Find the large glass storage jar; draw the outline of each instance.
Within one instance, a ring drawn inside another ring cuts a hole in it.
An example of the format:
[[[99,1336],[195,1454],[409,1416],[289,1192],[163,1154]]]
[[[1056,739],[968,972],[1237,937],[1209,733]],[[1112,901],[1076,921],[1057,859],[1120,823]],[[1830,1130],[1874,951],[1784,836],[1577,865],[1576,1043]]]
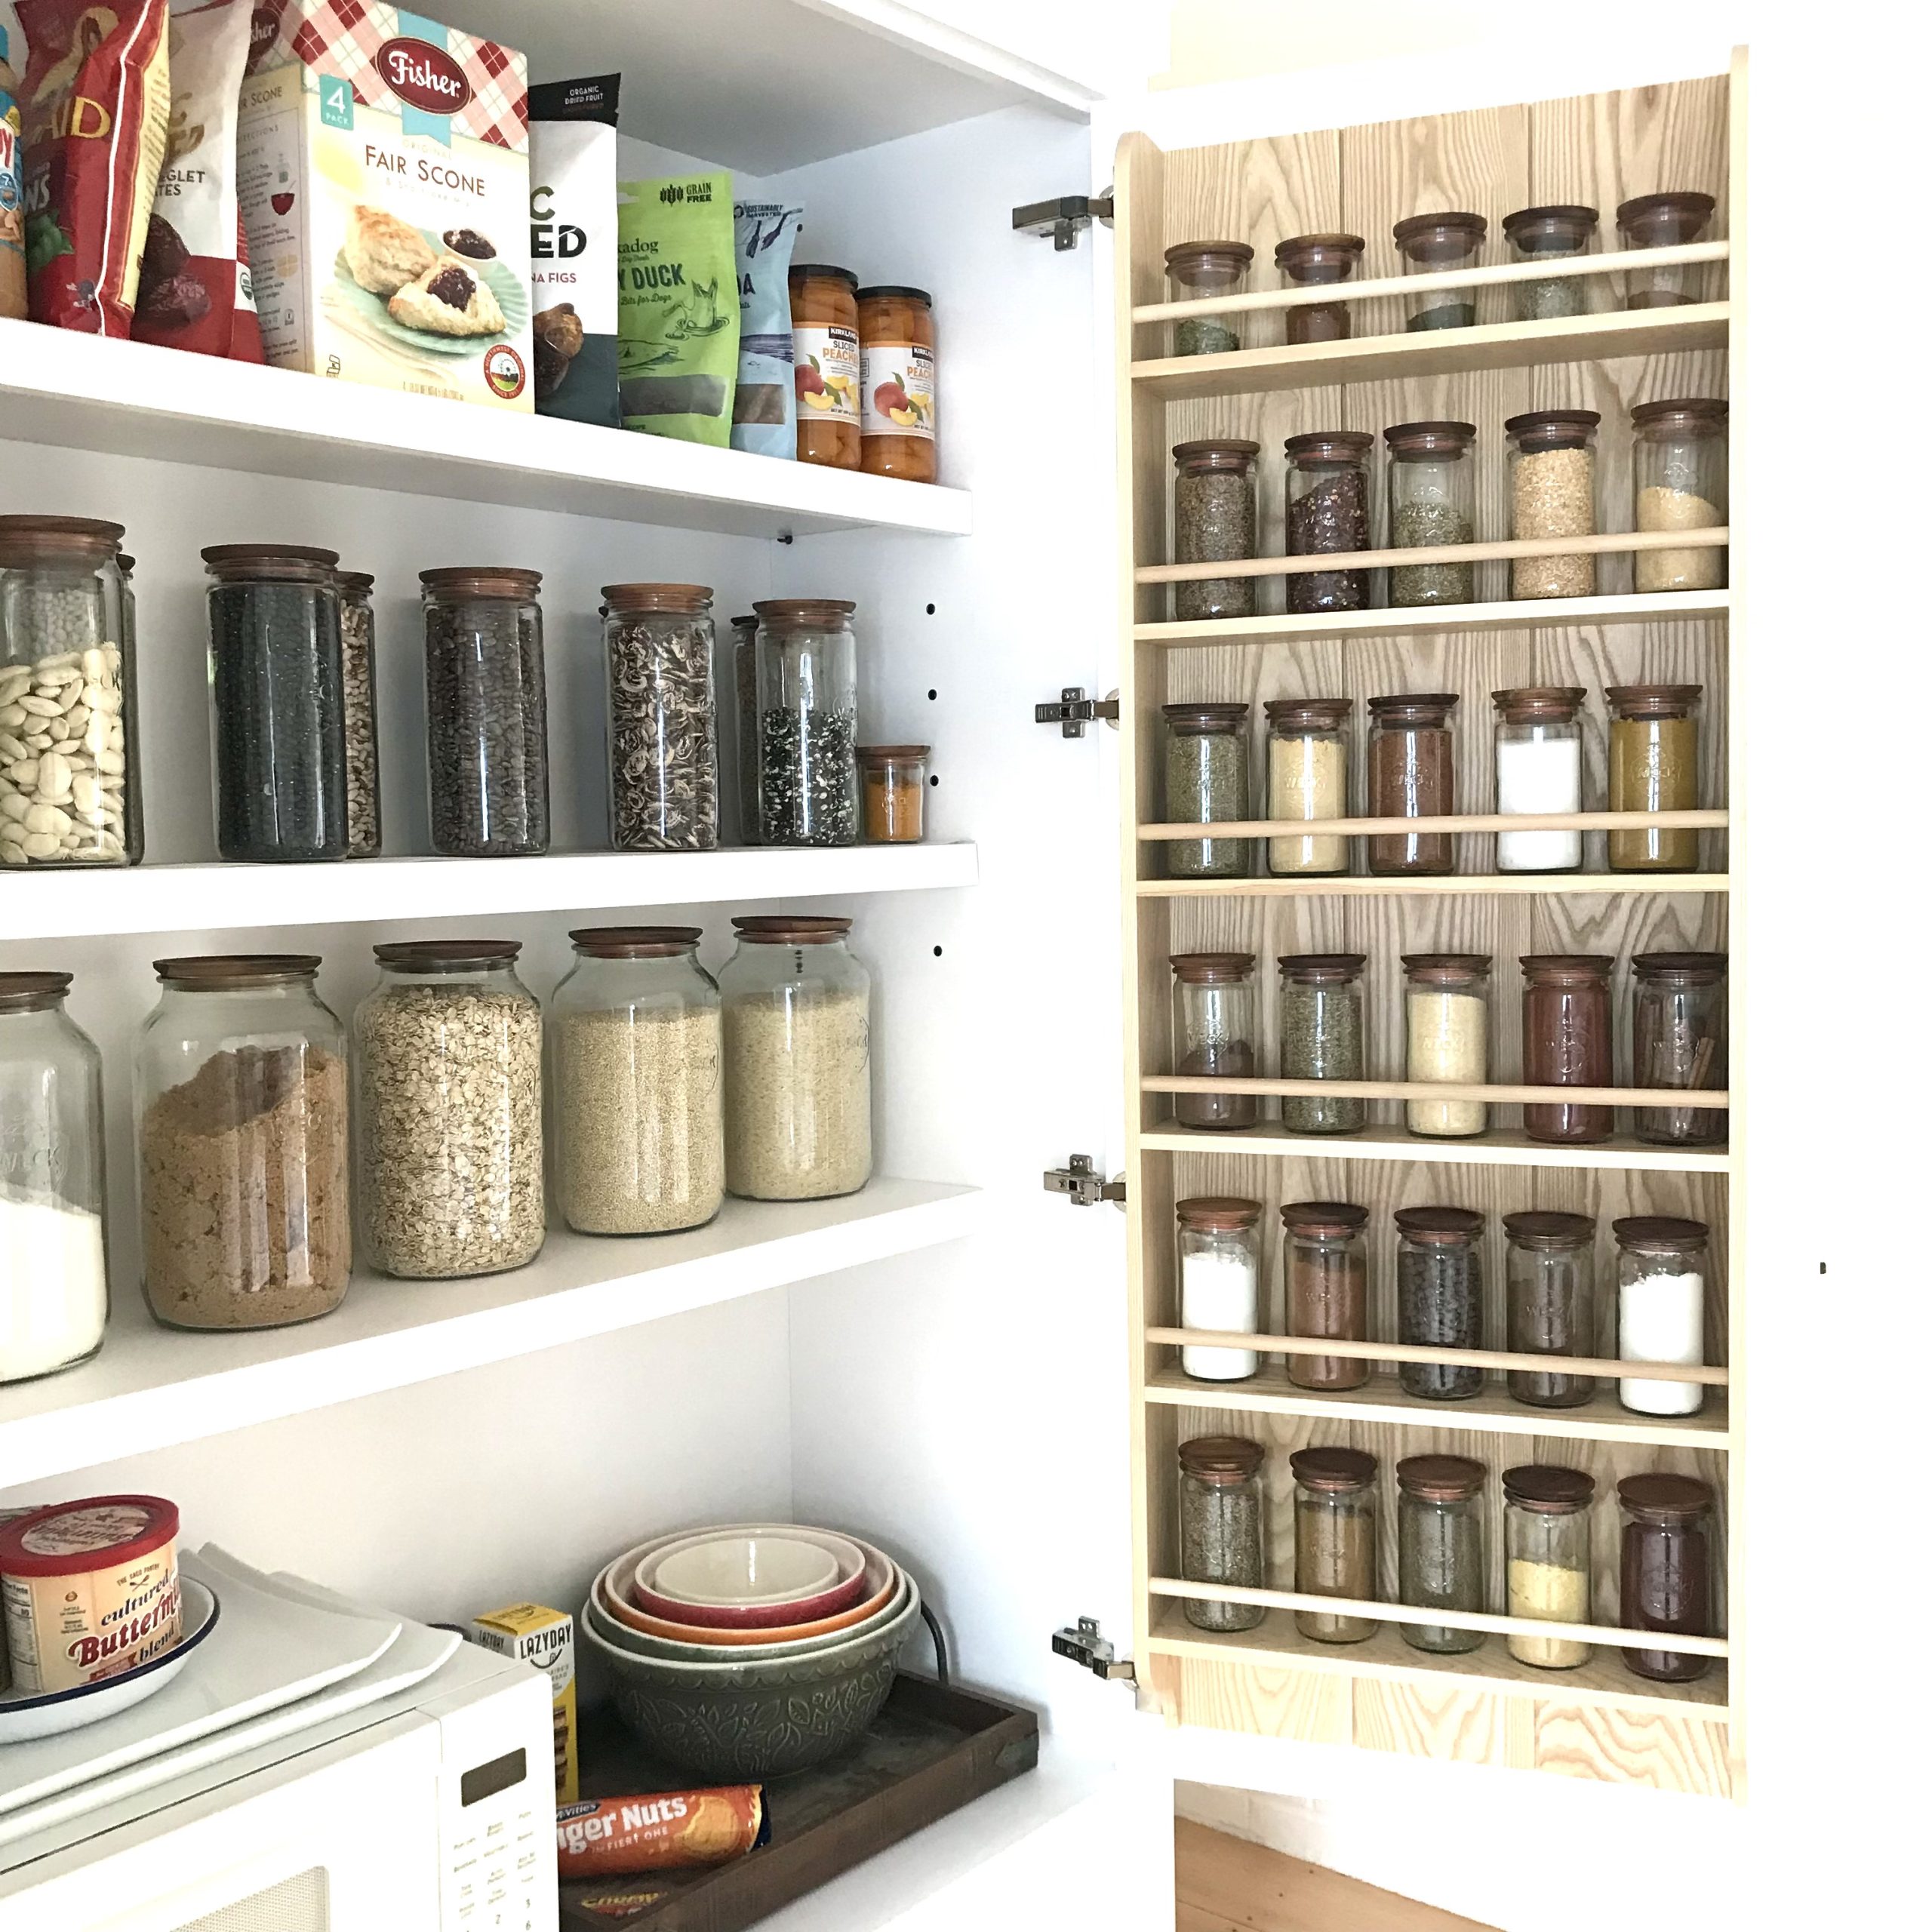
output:
[[[101,1055],[92,1041],[69,1017],[64,1004],[72,976],[60,971],[0,972],[0,1385],[42,1375],[88,1358],[100,1346],[107,1314],[105,1170]]]
[[[1505,1502],[1506,1614],[1513,1618],[1577,1625],[1592,1623],[1590,1508],[1596,1485],[1586,1472],[1554,1466],[1524,1465],[1505,1471],[1502,1480]],[[1589,1661],[1592,1647],[1577,1639],[1512,1633],[1505,1640],[1509,1654],[1518,1661],[1543,1669],[1572,1669]]]
[[[1487,1604],[1482,1494],[1487,1471],[1481,1462],[1461,1456],[1432,1454],[1407,1457],[1397,1463],[1398,1599],[1416,1608],[1481,1614]],[[1478,1649],[1484,1641],[1481,1631],[1419,1622],[1398,1626],[1402,1638],[1412,1647],[1432,1654],[1460,1654]]]
[[[234,955],[164,959],[155,963],[162,995],[140,1032],[136,1055],[137,1168],[144,1297],[158,1321],[190,1329],[266,1329],[329,1314],[346,1293],[351,1265],[349,1078],[345,1030],[315,989],[319,959],[313,955]]]
[[[1284,955],[1278,959],[1280,1078],[1294,1080],[1356,1081],[1367,1079],[1362,983],[1366,955],[1358,954]],[[1367,1124],[1367,1101],[1358,1097],[1315,1095],[1284,1096],[1281,1102],[1282,1125],[1291,1134],[1346,1134],[1360,1131]]]
[[[339,860],[349,854],[343,663],[337,553],[324,549],[233,543],[204,549],[210,635],[208,657],[217,847],[224,860],[275,862]]]
[[[851,622],[855,604],[842,599],[786,599],[759,602],[757,670],[760,843],[766,845],[848,846],[860,841],[857,768],[857,695],[856,641]]]
[[[422,571],[431,838],[435,851],[444,856],[492,857],[540,854],[548,850],[550,832],[546,700],[539,572],[525,569],[458,567]]]
[[[1634,528],[1640,533],[1691,531],[1724,525],[1727,516],[1727,402],[1718,398],[1694,398],[1650,402],[1632,409]],[[1718,589],[1724,583],[1727,552],[1715,545],[1702,547],[1673,546],[1637,551],[1633,558],[1635,589],[1641,594]]]
[[[860,332],[857,276],[850,270],[831,264],[792,263],[788,274],[797,402],[797,460],[827,466],[859,469],[863,460],[860,411],[863,355]]]
[[[115,560],[122,525],[66,516],[0,516],[0,866],[138,863],[142,842],[134,657],[124,577]]]
[[[1267,724],[1266,816],[1274,820],[1335,820],[1349,815],[1349,724],[1353,707],[1352,699],[1269,700],[1264,706]],[[1340,834],[1277,835],[1266,846],[1267,871],[1276,877],[1340,875],[1349,871],[1348,839]]]
[[[1398,1232],[1397,1286],[1398,1340],[1404,1345],[1460,1350],[1481,1349],[1484,1337],[1483,1215],[1476,1211],[1451,1207],[1423,1207],[1397,1211],[1394,1216]],[[1432,1400],[1460,1400],[1475,1396],[1484,1386],[1484,1371],[1478,1367],[1451,1361],[1404,1361],[1398,1370],[1401,1386],[1411,1396]]]
[[[1282,1248],[1287,1332],[1291,1337],[1340,1341],[1368,1340],[1368,1293],[1365,1227],[1368,1210],[1352,1203],[1303,1201],[1282,1207]],[[1284,1357],[1287,1380],[1298,1387],[1335,1392],[1361,1387],[1369,1379],[1371,1364],[1364,1358],[1297,1353]]]
[[[1386,429],[1389,546],[1397,549],[1467,545],[1474,540],[1475,426],[1461,422],[1429,421],[1403,424]],[[1473,564],[1447,561],[1391,567],[1388,600],[1392,608],[1411,608],[1470,602],[1475,595]]]
[[[1583,688],[1524,687],[1492,693],[1496,715],[1494,741],[1497,813],[1512,816],[1575,814],[1582,811],[1583,734],[1577,714],[1586,694]],[[1499,872],[1560,872],[1581,869],[1583,836],[1578,830],[1543,829],[1498,833],[1495,861]]]
[[[1263,1445],[1244,1437],[1222,1435],[1195,1438],[1179,1447],[1181,1575],[1186,1581],[1263,1589],[1268,1583],[1264,1541],[1264,1502],[1260,1474],[1264,1458]],[[1182,1599],[1185,1619],[1197,1628],[1219,1632],[1241,1632],[1258,1627],[1266,1612],[1260,1604],[1191,1598]]]
[[[1699,808],[1699,711],[1702,686],[1653,684],[1609,688],[1608,808],[1611,811],[1651,814],[1694,811]],[[1698,832],[1695,828],[1651,828],[1611,831],[1607,841],[1607,863],[1612,871],[1693,872],[1698,866]]]
[[[1595,535],[1597,530],[1595,435],[1600,413],[1584,409],[1551,409],[1528,412],[1509,418],[1503,426],[1510,445],[1511,537],[1520,540],[1547,540]],[[1592,552],[1576,552],[1518,556],[1511,561],[1511,595],[1518,600],[1592,596],[1597,588],[1596,558]]]
[[[1245,820],[1250,810],[1248,706],[1244,703],[1183,703],[1162,706],[1166,728],[1164,808],[1168,823],[1196,824]],[[1252,841],[1249,838],[1209,838],[1165,841],[1168,873],[1174,877],[1246,877],[1252,865]]]
[[[340,606],[348,854],[352,859],[380,855],[382,841],[372,593],[374,577],[368,573],[337,571]]]
[[[1466,211],[1418,214],[1395,223],[1392,233],[1407,275],[1435,275],[1477,265],[1487,235],[1487,220],[1482,215]],[[1476,296],[1472,287],[1426,292],[1413,299],[1407,328],[1411,332],[1472,326],[1476,321]]]
[[[557,1204],[568,1223],[580,1233],[635,1235],[700,1226],[716,1215],[724,1196],[724,1152],[721,1080],[721,1026],[718,985],[697,961],[700,928],[676,927],[594,928],[571,932],[574,962],[553,994],[547,1031],[552,1155]]]
[[[1453,816],[1456,808],[1454,743],[1450,717],[1460,700],[1455,693],[1383,696],[1369,700],[1368,816],[1381,818]],[[1436,875],[1452,873],[1456,867],[1454,835],[1441,832],[1373,834],[1367,841],[1369,872],[1377,875]]]
[[[1257,554],[1257,501],[1254,466],[1260,445],[1249,439],[1223,438],[1191,441],[1174,447],[1174,562],[1189,565],[1253,559]],[[1187,622],[1253,616],[1256,612],[1257,578],[1238,575],[1178,581],[1174,586],[1174,617]]]
[[[1491,960],[1488,955],[1438,954],[1403,955],[1406,1040],[1405,1078],[1407,1081],[1469,1087],[1487,1084]],[[1405,1121],[1410,1133],[1438,1137],[1467,1137],[1481,1134],[1488,1125],[1487,1104],[1480,1099],[1460,1097],[1441,1100],[1410,1100],[1405,1103]]]
[[[1284,446],[1287,466],[1286,555],[1291,557],[1340,555],[1369,549],[1367,456],[1374,439],[1367,432],[1331,430],[1287,438]],[[1319,614],[1364,609],[1369,603],[1369,572],[1364,569],[1293,573],[1287,577],[1287,608],[1292,614]]]
[[[1580,257],[1589,253],[1599,217],[1596,208],[1578,205],[1556,205],[1518,211],[1505,217],[1503,228],[1514,263],[1542,263]],[[1512,312],[1516,321],[1566,318],[1589,312],[1592,277],[1577,274],[1526,279],[1511,285]]]
[[[755,847],[760,841],[758,782],[760,739],[757,685],[757,636],[759,621],[754,613],[731,619],[734,638],[732,651],[736,758],[737,836],[740,845]]]
[[[1166,249],[1164,257],[1170,300],[1176,302],[1224,299],[1244,293],[1254,255],[1251,246],[1230,239],[1186,242]],[[1187,317],[1174,323],[1172,353],[1177,357],[1232,352],[1242,347],[1240,315],[1232,313]]]
[[[1250,953],[1204,952],[1170,955],[1173,976],[1173,1054],[1176,1075],[1211,1079],[1252,1079],[1258,1072],[1259,1019],[1254,977],[1256,956]],[[1253,1091],[1177,1092],[1173,1097],[1175,1122],[1182,1127],[1231,1131],[1253,1128],[1260,1118],[1260,1098]]]
[[[1726,955],[1712,952],[1639,954],[1632,960],[1632,1085],[1650,1089],[1723,1090],[1727,1084]],[[1664,1145],[1697,1146],[1719,1143],[1725,1138],[1727,1115],[1718,1109],[1667,1106],[1637,1109],[1634,1121],[1638,1139]]]
[[[1321,1447],[1300,1450],[1289,1458],[1294,1480],[1295,1589],[1297,1593],[1341,1598],[1361,1602],[1378,1601],[1376,1512],[1377,1460],[1368,1453],[1349,1447]],[[1320,1642],[1348,1643],[1364,1641],[1379,1627],[1374,1620],[1349,1614],[1297,1609],[1294,1614],[1297,1629],[1303,1637]]]
[[[906,744],[860,746],[856,753],[860,777],[865,836],[869,843],[918,843],[924,836],[924,805],[931,751],[931,746]]]
[[[1522,1063],[1524,1082],[1533,1086],[1608,1088],[1614,1080],[1610,977],[1615,961],[1606,955],[1540,955],[1524,956],[1519,961],[1524,982],[1522,1005]],[[1614,1107],[1601,1104],[1537,1102],[1523,1106],[1523,1131],[1531,1140],[1554,1143],[1589,1144],[1608,1140],[1614,1131]]]
[[[1598,1301],[1595,1290],[1595,1220],[1587,1214],[1555,1211],[1523,1211],[1505,1214],[1507,1348],[1513,1352],[1589,1358],[1598,1353]],[[1538,1407],[1564,1408],[1588,1402],[1597,1392],[1595,1378],[1567,1371],[1512,1369],[1505,1379],[1512,1399]]]
[[[1623,1627],[1678,1636],[1707,1637],[1712,1634],[1713,1575],[1709,1527],[1715,1499],[1710,1485],[1694,1478],[1662,1471],[1625,1478],[1617,1484],[1622,1519],[1619,1608]],[[1693,1681],[1707,1673],[1709,1657],[1666,1649],[1627,1648],[1620,1655],[1631,1672],[1652,1680],[1675,1683]]]
[[[1623,202],[1616,211],[1620,245],[1627,251],[1689,245],[1700,239],[1715,208],[1715,198],[1702,192],[1680,190],[1650,194]],[[1632,269],[1627,275],[1626,307],[1632,309],[1692,304],[1703,300],[1709,265],[1695,263]]]
[[[928,291],[906,285],[876,285],[858,290],[857,306],[861,360],[861,466],[866,472],[927,484],[937,482],[937,355],[932,299]]]
[[[1358,272],[1366,245],[1361,236],[1338,233],[1309,235],[1284,239],[1275,246],[1275,263],[1284,287],[1327,286],[1347,281]],[[1352,332],[1349,305],[1346,301],[1307,304],[1286,309],[1286,343],[1291,346],[1349,339]]]
[[[610,820],[613,846],[621,851],[710,851],[718,844],[717,722],[712,667],[714,636],[709,587],[685,584],[639,583],[604,586],[603,635],[606,660],[607,735],[611,770]]]
[[[1700,1366],[1705,1361],[1705,1307],[1709,1271],[1709,1229],[1703,1222],[1677,1217],[1645,1216],[1618,1219],[1611,1226],[1617,1247],[1617,1355],[1620,1361]],[[1617,1383],[1621,1405],[1638,1414],[1669,1416],[1697,1414],[1704,1405],[1704,1386],[1700,1383],[1627,1377]]]
[[[1180,1324],[1185,1328],[1244,1334],[1257,1334],[1261,1327],[1260,1201],[1232,1196],[1202,1196],[1183,1200],[1175,1204]],[[1260,1358],[1254,1350],[1208,1345],[1183,1345],[1180,1352],[1183,1373],[1203,1380],[1238,1381],[1256,1374]]]
[[[778,1200],[820,1198],[851,1194],[866,1184],[872,1165],[869,1014],[871,977],[847,946],[851,918],[782,916],[735,917],[737,949],[718,977],[723,1008],[727,1190],[742,1198]]]
[[[374,947],[380,980],[354,1014],[358,1128],[358,1192],[362,1252],[371,1265],[393,1276],[436,1278],[489,1274],[525,1265],[540,1252],[545,1235],[542,1013],[515,971],[519,942],[478,939],[388,943]]]

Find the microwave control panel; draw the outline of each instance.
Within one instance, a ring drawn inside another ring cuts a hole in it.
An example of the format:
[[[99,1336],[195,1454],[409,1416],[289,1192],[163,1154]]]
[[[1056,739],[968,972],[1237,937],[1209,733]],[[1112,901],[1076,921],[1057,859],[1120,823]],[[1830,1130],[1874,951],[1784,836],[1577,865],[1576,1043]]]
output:
[[[513,1681],[484,1699],[438,1712],[444,1738],[440,1809],[443,1869],[441,1932],[558,1932],[558,1915],[555,1847],[555,1794],[551,1694],[547,1678],[525,1669]]]

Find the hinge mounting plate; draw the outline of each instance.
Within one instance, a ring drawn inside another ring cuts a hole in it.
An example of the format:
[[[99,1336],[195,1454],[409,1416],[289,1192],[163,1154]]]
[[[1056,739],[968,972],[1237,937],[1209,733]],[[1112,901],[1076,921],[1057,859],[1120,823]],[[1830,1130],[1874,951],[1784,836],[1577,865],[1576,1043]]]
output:
[[[1051,1641],[1054,1653],[1081,1665],[1105,1681],[1135,1681],[1135,1668],[1131,1659],[1116,1659],[1112,1644],[1101,1634],[1096,1619],[1083,1617],[1073,1626],[1064,1627],[1054,1633]]]
[[[1043,238],[1051,236],[1056,251],[1067,251],[1076,248],[1080,233],[1097,220],[1111,227],[1115,210],[1112,186],[1098,194],[1065,196],[1016,208],[1012,211],[1012,223],[1014,231]]]
[[[1060,724],[1063,738],[1084,738],[1089,722],[1105,721],[1117,730],[1119,724],[1119,695],[1117,690],[1103,699],[1088,699],[1082,686],[1063,687],[1059,702],[1035,703],[1035,722]]]
[[[1124,1208],[1128,1192],[1124,1174],[1110,1180],[1096,1169],[1091,1157],[1077,1154],[1070,1156],[1067,1167],[1047,1170],[1042,1174],[1044,1190],[1066,1196],[1074,1205],[1087,1206],[1109,1201]]]

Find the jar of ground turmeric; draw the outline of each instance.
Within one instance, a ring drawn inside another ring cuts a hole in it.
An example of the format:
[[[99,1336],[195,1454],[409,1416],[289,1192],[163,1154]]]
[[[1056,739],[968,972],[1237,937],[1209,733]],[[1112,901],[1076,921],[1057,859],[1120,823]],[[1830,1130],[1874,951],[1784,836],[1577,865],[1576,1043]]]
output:
[[[936,411],[937,369],[931,298],[925,291],[909,287],[883,285],[860,290],[857,299],[863,372],[861,389],[862,467],[868,472],[930,484],[937,481]]]
[[[855,752],[861,777],[864,835],[866,842],[885,843],[918,842],[923,837],[923,806],[931,747],[920,744],[860,746]]]
[[[1698,807],[1699,731],[1697,717],[1701,686],[1649,684],[1610,688],[1604,693],[1610,709],[1608,807],[1611,812],[1660,813],[1696,810]],[[1693,872],[1698,867],[1698,833],[1694,829],[1648,827],[1609,833],[1607,862],[1612,871]]]
[[[856,275],[844,268],[821,264],[793,264],[789,275],[797,395],[797,459],[802,462],[855,469],[860,467],[860,395],[861,373]]]

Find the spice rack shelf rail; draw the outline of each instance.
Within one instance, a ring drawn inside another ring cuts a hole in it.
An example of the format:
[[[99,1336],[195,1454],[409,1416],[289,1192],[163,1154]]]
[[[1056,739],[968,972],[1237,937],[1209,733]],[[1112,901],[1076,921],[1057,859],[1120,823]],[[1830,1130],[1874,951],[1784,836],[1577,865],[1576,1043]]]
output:
[[[1141,1130],[1133,1142],[1137,1152],[1214,1155],[1229,1153],[1284,1160],[1377,1161],[1441,1164],[1543,1168],[1580,1170],[1725,1174],[1730,1170],[1729,1155],[1724,1147],[1679,1149],[1641,1143],[1625,1136],[1592,1145],[1572,1146],[1531,1141],[1518,1131],[1493,1128],[1484,1136],[1459,1141],[1416,1137],[1393,1127],[1373,1127],[1346,1136],[1296,1136],[1274,1126],[1235,1131],[1191,1131],[1169,1124]]]
[[[1206,563],[1147,565],[1136,568],[1134,580],[1139,584],[1333,573],[1344,562],[1348,571],[1433,565],[1457,565],[1524,558],[1614,554],[1663,549],[1698,549],[1727,547],[1730,540],[1728,525],[1681,531],[1613,532],[1560,539],[1498,539],[1460,544],[1332,552],[1292,556],[1277,555]],[[1526,598],[1502,607],[1524,612],[1545,601],[1580,605],[1598,600],[1580,598],[1542,600]],[[1435,606],[1432,611],[1457,609],[1457,606]]]
[[[1731,1099],[1727,1091],[1699,1088],[1656,1088],[1475,1083],[1324,1080],[1150,1073],[1141,1078],[1143,1093],[1253,1094],[1257,1096],[1397,1101],[1480,1101],[1488,1104],[1681,1109],[1693,1099],[1698,1110],[1728,1109]]]
[[[1729,823],[1727,809],[1711,808],[1656,813],[1480,814],[1279,820],[1148,823],[1137,827],[1137,838],[1146,842],[1275,837],[1409,835],[1432,832],[1470,833],[1549,830],[1632,831],[1644,829],[1724,829]]]
[[[522,1269],[438,1282],[356,1276],[340,1309],[320,1321],[268,1331],[186,1332],[155,1325],[123,1290],[102,1352],[75,1369],[0,1390],[0,1469],[9,1483],[26,1482],[605,1334],[895,1255],[912,1253],[978,1231],[986,1220],[986,1196],[968,1188],[881,1177],[854,1195],[808,1203],[727,1201],[719,1217],[703,1229],[654,1237],[605,1238],[552,1230],[539,1258]]]
[[[1264,614],[1244,618],[1140,623],[1133,627],[1137,643],[1174,648],[1238,646],[1306,641],[1574,628],[1601,628],[1727,617],[1730,599],[1727,589],[1703,591],[1491,601],[1398,608],[1380,608],[1319,615]]]
[[[1586,874],[1479,873],[1411,878],[1367,875],[1302,878],[1154,878],[1137,881],[1136,895],[1143,898],[1178,898],[1232,896],[1298,897],[1411,896],[1658,894],[1725,894],[1730,889],[1727,873]]]
[[[10,439],[303,480],[678,528],[774,538],[862,528],[954,536],[968,534],[974,519],[970,493],[545,417],[510,416],[494,409],[11,321],[0,321],[0,419]]]

